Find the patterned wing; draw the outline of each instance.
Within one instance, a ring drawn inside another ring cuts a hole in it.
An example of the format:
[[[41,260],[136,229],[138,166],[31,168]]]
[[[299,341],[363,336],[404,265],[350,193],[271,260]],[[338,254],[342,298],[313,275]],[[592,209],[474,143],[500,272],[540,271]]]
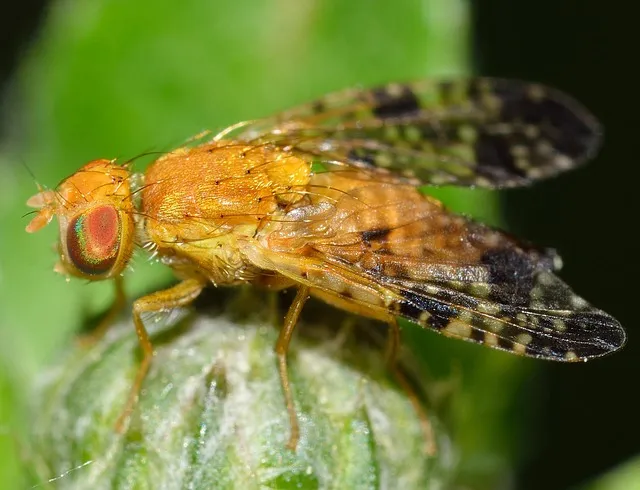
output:
[[[579,361],[610,354],[625,344],[625,334],[619,323],[609,315],[589,305],[552,272],[541,267],[536,258],[511,247],[490,252],[484,257],[486,278],[480,281],[461,281],[453,276],[449,281],[428,283],[397,278],[391,281],[404,297],[395,307],[399,315],[423,326],[437,330],[447,336],[475,342],[527,356],[562,361]]]
[[[563,361],[575,361],[601,356],[619,349],[625,343],[625,334],[619,323],[609,315],[589,305],[553,273],[561,263],[552,251],[542,251],[520,243],[503,233],[448,212],[437,202],[421,195],[413,186],[379,181],[362,176],[351,178],[345,173],[316,175],[313,187],[318,191],[306,204],[291,211],[270,237],[271,245],[295,256],[318,260],[318,270],[303,274],[310,285],[342,302],[358,304],[358,311],[382,309],[449,336],[528,356]]]
[[[369,90],[349,90],[328,95],[314,102],[248,125],[239,135],[239,139],[255,142],[270,142],[334,161],[336,165],[347,165],[396,173],[412,184],[479,186],[493,188],[525,185],[535,180],[551,176],[579,165],[595,153],[599,145],[601,130],[597,120],[576,101],[556,90],[536,84],[500,79],[478,78],[458,81],[422,81],[410,84],[392,84]]]

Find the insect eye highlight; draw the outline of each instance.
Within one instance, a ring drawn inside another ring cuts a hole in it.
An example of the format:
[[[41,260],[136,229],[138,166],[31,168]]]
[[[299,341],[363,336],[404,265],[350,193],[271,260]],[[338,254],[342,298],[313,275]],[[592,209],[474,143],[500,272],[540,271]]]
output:
[[[83,212],[72,219],[69,223],[67,230],[66,244],[69,260],[76,269],[83,274],[90,276],[98,276],[106,274],[111,271],[117,261],[121,244],[122,228],[122,223],[119,213],[112,205],[102,205]]]

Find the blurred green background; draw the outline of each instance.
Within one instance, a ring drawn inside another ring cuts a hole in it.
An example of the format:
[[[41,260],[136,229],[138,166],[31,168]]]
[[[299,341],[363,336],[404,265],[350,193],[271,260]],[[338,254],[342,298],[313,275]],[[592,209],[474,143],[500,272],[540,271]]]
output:
[[[621,354],[585,365],[563,366],[523,359],[406,328],[404,340],[424,362],[425,373],[437,383],[458,386],[439,406],[460,451],[459,481],[471,488],[559,489],[583,484],[627,461],[640,449],[636,397],[639,347],[635,346],[631,310],[633,287],[629,265],[636,247],[627,233],[632,180],[625,172],[634,154],[631,146],[638,123],[634,116],[614,56],[622,47],[620,19],[603,14],[601,3],[542,0],[534,4],[504,0],[405,0],[385,3],[368,0],[245,0],[232,2],[79,0],[32,2],[1,11],[0,73],[3,92],[0,167],[0,488],[23,488],[22,468],[30,456],[24,434],[29,422],[25,412],[36,374],[44,372],[86,317],[109,305],[111,291],[108,285],[65,280],[52,272],[56,226],[32,236],[23,231],[27,222],[25,200],[37,190],[25,163],[41,183],[51,187],[86,161],[96,158],[129,158],[149,150],[168,150],[203,129],[215,130],[238,121],[264,116],[338,88],[446,74],[457,75],[474,72],[542,81],[576,95],[602,119],[608,134],[604,152],[590,166],[533,188],[501,194],[455,191],[438,192],[450,206],[493,223],[498,223],[537,243],[558,248],[565,261],[564,278],[584,297],[617,317],[630,332],[631,342]],[[126,281],[130,297],[171,279],[166,269],[138,260]],[[611,477],[598,488],[623,488]],[[632,474],[638,462],[625,469]]]

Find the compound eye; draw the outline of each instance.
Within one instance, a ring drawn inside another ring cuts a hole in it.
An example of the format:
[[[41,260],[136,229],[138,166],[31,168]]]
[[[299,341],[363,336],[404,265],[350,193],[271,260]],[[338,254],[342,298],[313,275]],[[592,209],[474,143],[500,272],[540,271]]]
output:
[[[67,229],[67,237],[66,241],[69,260],[78,271],[89,276],[99,276],[109,273],[117,261],[121,242],[122,226],[120,217],[114,206],[104,205],[89,209],[75,217],[71,220]]]

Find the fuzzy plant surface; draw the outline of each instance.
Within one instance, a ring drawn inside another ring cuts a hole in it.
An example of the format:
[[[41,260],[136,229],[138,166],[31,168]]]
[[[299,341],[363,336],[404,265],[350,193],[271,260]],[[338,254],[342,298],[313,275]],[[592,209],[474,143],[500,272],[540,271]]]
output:
[[[301,322],[290,352],[289,370],[302,435],[295,452],[288,449],[289,423],[273,348],[278,332],[265,308],[255,307],[250,315],[236,313],[242,302],[229,301],[224,308],[198,308],[195,313],[161,322],[154,328],[156,353],[137,406],[123,435],[113,430],[139,363],[136,337],[131,320],[123,320],[93,346],[77,345],[43,378],[34,407],[34,454],[38,455],[39,485],[53,479],[57,489],[340,489],[408,489],[449,488],[457,459],[450,440],[431,410],[426,411],[437,449],[434,455],[427,454],[427,438],[418,415],[406,393],[399,389],[386,369],[382,352],[375,344],[362,339],[362,331],[376,326],[366,323],[355,328],[340,314],[321,315],[319,307],[313,320]]]

